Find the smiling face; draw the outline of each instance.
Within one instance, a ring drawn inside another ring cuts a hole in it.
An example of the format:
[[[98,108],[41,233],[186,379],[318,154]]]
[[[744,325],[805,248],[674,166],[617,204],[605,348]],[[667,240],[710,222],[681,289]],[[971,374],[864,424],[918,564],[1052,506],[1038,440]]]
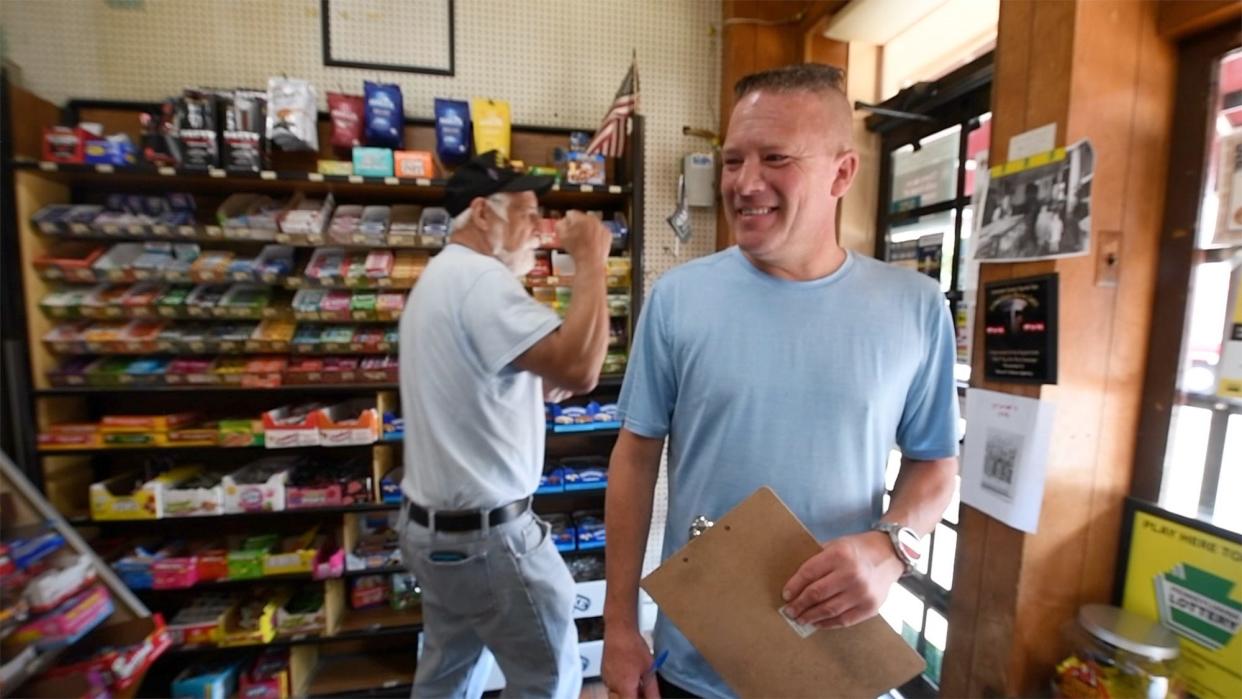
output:
[[[778,91],[762,90],[745,94],[734,108],[723,149],[722,198],[730,227],[741,250],[758,266],[788,269],[827,251],[836,255],[835,216],[837,200],[846,194],[857,167],[857,155],[848,147],[852,116],[843,95],[828,95],[807,91]]]

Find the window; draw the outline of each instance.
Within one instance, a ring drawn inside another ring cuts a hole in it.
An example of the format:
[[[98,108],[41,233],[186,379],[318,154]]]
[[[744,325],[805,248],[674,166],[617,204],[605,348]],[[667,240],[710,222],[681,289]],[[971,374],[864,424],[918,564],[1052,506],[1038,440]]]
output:
[[[1171,171],[1197,172],[1197,180],[1169,182],[1165,230],[1194,228],[1196,235],[1162,239],[1159,276],[1162,285],[1155,302],[1140,440],[1136,454],[1134,495],[1178,514],[1198,518],[1232,531],[1242,531],[1242,511],[1237,506],[1237,493],[1242,492],[1242,391],[1230,379],[1242,382],[1242,290],[1242,128],[1242,51],[1230,37],[1225,50],[1213,48],[1211,39],[1183,49],[1186,66],[1198,59],[1197,79],[1212,100],[1180,108],[1174,123],[1186,125],[1173,140]],[[1201,132],[1193,127],[1194,123],[1207,126]],[[1169,293],[1182,287],[1184,294]]]
[[[884,103],[867,121],[868,127],[880,134],[882,155],[876,257],[937,278],[958,331],[958,362],[955,373],[961,391],[970,377],[970,306],[974,303],[977,265],[971,263],[969,245],[974,222],[971,201],[977,169],[986,167],[986,153],[990,139],[990,91],[992,58],[989,54],[929,85],[915,86]],[[935,696],[939,689],[941,665],[948,634],[948,603],[952,588],[956,553],[959,500],[956,493],[953,501],[926,543],[925,556],[914,573],[898,582],[881,610],[881,616],[921,654],[928,664],[921,678],[899,689],[904,696]],[[886,489],[891,493],[900,465],[900,452],[892,451],[887,467]],[[886,509],[890,500],[887,493],[883,502]]]

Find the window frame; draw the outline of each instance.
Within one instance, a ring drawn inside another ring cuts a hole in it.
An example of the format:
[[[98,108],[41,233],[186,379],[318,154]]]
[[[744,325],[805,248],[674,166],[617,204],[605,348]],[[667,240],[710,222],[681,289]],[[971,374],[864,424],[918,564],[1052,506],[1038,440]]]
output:
[[[991,90],[994,54],[989,52],[932,83],[921,83],[874,107],[859,103],[856,107],[874,112],[865,119],[867,129],[880,135],[880,158],[875,258],[886,260],[888,239],[894,223],[948,211],[954,211],[950,290],[945,295],[956,323],[958,304],[963,300],[960,275],[963,211],[971,202],[971,192],[966,189],[966,156],[970,132],[980,126],[980,117],[991,111]],[[947,200],[894,214],[891,210],[893,154],[898,149],[956,125],[960,126],[955,196]],[[926,553],[928,573],[912,572],[897,583],[924,604],[915,650],[924,658],[927,654],[926,628],[929,609],[949,619],[949,592],[931,580],[932,562],[936,553],[936,536],[933,530]],[[922,673],[897,690],[905,697],[934,697],[939,695],[939,685]],[[942,518],[938,523],[958,534],[960,525]],[[959,400],[964,393],[965,386],[959,385]]]
[[[1242,251],[1242,246],[1199,248],[1198,227],[1209,163],[1208,136],[1215,117],[1219,83],[1218,67],[1221,57],[1240,47],[1235,27],[1222,26],[1183,41],[1179,47],[1178,71],[1173,123],[1187,126],[1175,130],[1171,143],[1165,190],[1165,208],[1157,261],[1157,285],[1165,292],[1154,294],[1147,357],[1130,495],[1157,505],[1168,473],[1166,465],[1174,406],[1193,406],[1213,411],[1200,490],[1198,519],[1204,519],[1213,513],[1224,456],[1227,423],[1231,415],[1242,415],[1242,401],[1232,401],[1207,393],[1185,393],[1178,386],[1185,347],[1192,274],[1200,264],[1228,259]]]

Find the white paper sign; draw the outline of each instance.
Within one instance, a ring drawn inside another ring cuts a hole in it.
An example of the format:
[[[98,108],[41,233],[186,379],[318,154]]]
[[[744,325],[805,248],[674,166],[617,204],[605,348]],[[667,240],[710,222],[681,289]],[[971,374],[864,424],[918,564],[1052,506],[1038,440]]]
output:
[[[981,389],[970,388],[966,394],[966,411],[967,429],[961,465],[961,501],[1015,528],[1032,533],[1036,531],[1042,502],[1054,407],[1051,403],[1025,397]]]
[[[1008,161],[1019,160],[1043,152],[1055,149],[1056,130],[1058,125],[1054,122],[1013,136],[1009,141],[1008,156]]]

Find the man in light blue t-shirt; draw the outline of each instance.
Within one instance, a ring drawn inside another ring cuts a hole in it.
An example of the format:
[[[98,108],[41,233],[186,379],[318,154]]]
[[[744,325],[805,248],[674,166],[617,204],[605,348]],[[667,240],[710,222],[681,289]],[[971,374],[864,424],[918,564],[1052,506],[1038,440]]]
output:
[[[715,521],[761,486],[771,486],[824,545],[783,587],[789,616],[823,628],[854,625],[875,615],[893,583],[917,564],[921,539],[931,532],[952,498],[956,469],[958,407],[953,375],[955,331],[936,281],[844,250],[837,244],[836,209],[856,174],[858,158],[850,143],[852,116],[838,68],[801,64],[742,78],[723,149],[722,206],[738,245],[670,271],[655,284],[638,326],[619,406],[625,424],[612,455],[607,498],[607,587],[603,676],[610,691],[621,696],[730,696],[732,691],[672,623],[661,615],[656,624],[655,651],[669,654],[657,677],[651,676],[652,656],[637,629],[637,596],[657,476],[666,438],[668,443],[669,503],[662,555],[668,557],[688,541],[690,525],[700,514]],[[882,511],[887,455],[895,445],[904,455],[888,511]]]
[[[446,185],[446,207],[454,217],[449,244],[427,265],[400,319],[400,389],[405,424],[403,494],[399,530],[403,561],[422,585],[423,647],[412,690],[416,697],[479,697],[491,664],[479,661],[486,645],[504,672],[507,692],[514,696],[577,699],[582,683],[573,613],[573,579],[549,535],[549,526],[529,509],[544,464],[544,398],[590,391],[597,382],[608,341],[605,268],[612,237],[597,218],[571,211],[558,226],[561,244],[576,262],[572,299],[564,319],[532,298],[518,279],[533,267],[539,217],[536,194],[548,190],[553,179],[523,174],[505,166],[494,150],[461,165]]]

